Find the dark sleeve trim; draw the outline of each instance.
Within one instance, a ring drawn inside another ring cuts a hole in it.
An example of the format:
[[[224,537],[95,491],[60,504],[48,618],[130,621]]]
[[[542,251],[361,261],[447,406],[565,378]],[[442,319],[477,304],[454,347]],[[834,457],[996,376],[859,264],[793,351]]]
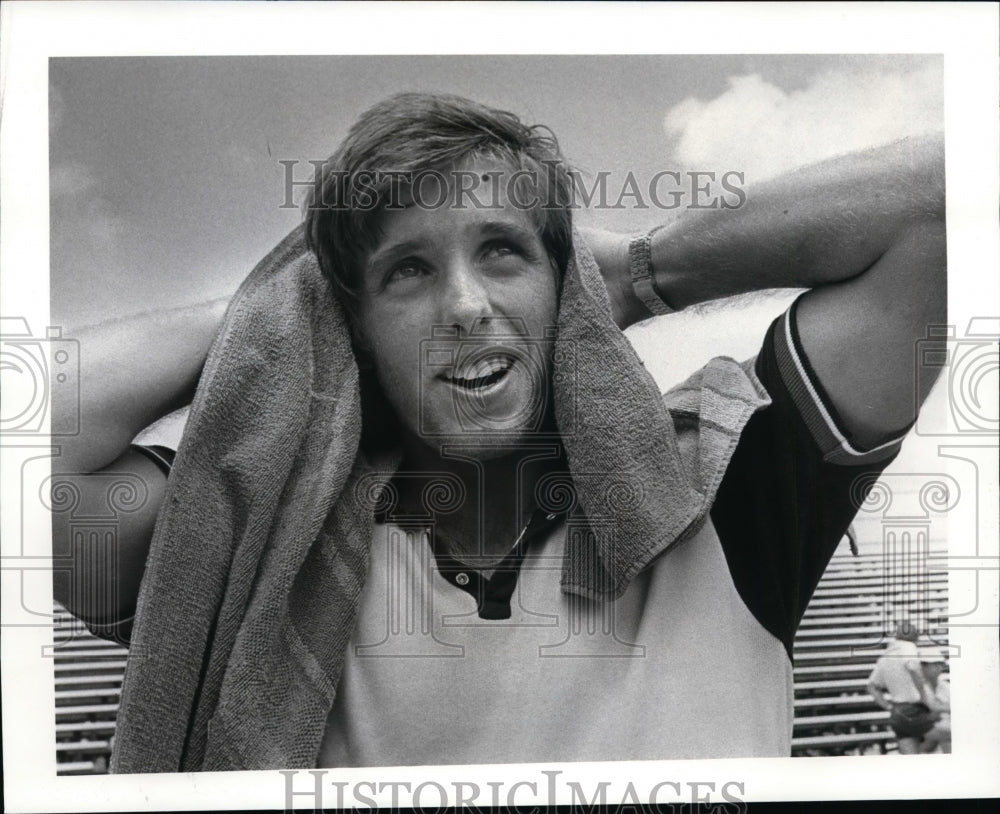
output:
[[[866,450],[851,442],[843,429],[844,425],[803,352],[796,327],[797,298],[788,311],[780,317],[774,335],[774,351],[781,378],[799,413],[820,449],[825,462],[851,466],[884,460],[896,454],[903,439],[908,431],[908,427],[881,444]]]

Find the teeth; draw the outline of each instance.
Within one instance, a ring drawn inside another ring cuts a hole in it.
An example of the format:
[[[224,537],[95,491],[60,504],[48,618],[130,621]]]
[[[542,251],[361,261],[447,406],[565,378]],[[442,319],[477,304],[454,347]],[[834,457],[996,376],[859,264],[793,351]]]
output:
[[[490,357],[490,358],[478,360],[473,366],[462,370],[461,374],[457,373],[452,376],[454,380],[462,382],[470,382],[482,378],[488,377],[509,369],[513,363],[508,359],[499,357]]]

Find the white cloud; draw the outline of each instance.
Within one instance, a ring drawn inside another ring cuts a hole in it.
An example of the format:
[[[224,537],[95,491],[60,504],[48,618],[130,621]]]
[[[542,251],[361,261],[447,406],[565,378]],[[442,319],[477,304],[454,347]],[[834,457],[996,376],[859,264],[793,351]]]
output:
[[[745,171],[747,184],[830,156],[887,143],[909,135],[943,128],[942,78],[938,62],[914,69],[838,70],[817,74],[800,90],[787,91],[755,74],[731,77],[727,91],[708,101],[690,97],[671,108],[664,118],[664,129],[674,142],[672,165],[686,170]],[[757,352],[768,322],[788,306],[792,293],[733,301],[721,308],[685,312],[631,328],[630,337],[661,387],[672,386],[715,355],[729,355],[742,360]]]
[[[675,139],[674,158],[684,166],[699,169],[727,168],[745,172],[748,183],[827,157],[885,143],[910,135],[943,128],[942,76],[938,64],[931,64],[911,70],[828,71],[817,75],[802,90],[786,91],[754,74],[731,77],[727,91],[709,101],[689,97],[669,110],[663,121],[667,135]]]

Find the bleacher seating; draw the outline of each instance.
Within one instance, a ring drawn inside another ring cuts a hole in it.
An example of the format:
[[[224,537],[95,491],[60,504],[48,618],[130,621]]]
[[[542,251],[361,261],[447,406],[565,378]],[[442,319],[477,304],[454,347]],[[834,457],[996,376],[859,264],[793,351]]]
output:
[[[888,724],[888,713],[877,706],[867,691],[867,678],[890,639],[896,621],[924,619],[927,633],[939,646],[947,646],[947,572],[934,570],[921,576],[910,574],[904,581],[887,574],[882,554],[838,554],[833,558],[807,610],[794,642],[795,711],[792,754],[798,756],[883,753],[897,750],[895,738]]]
[[[930,622],[929,631],[938,644],[946,645],[947,573],[929,573],[919,586],[910,581],[906,598],[888,594],[881,555],[835,555],[806,613],[795,640],[795,706],[793,756],[852,754],[893,751],[897,745],[888,724],[888,714],[876,706],[866,688],[867,678],[887,642],[894,620],[915,617],[917,609]],[[95,774],[107,771],[127,650],[94,637],[79,622],[57,605],[55,631],[55,677],[57,760],[59,774]]]
[[[83,625],[60,606],[55,606],[54,650],[57,771],[58,775],[101,774],[107,771],[127,650],[123,647],[94,637]]]

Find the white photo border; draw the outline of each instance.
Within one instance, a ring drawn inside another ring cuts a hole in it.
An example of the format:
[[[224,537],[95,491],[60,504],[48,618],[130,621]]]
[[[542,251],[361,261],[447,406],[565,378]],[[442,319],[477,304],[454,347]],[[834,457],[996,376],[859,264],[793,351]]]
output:
[[[48,246],[48,58],[61,56],[264,55],[359,53],[621,54],[626,53],[920,53],[943,54],[948,198],[949,323],[964,327],[972,317],[998,317],[998,145],[996,47],[997,7],[986,4],[536,4],[172,3],[8,2],[0,10],[2,77],[0,293],[4,315],[22,316],[32,325],[49,325]],[[985,572],[978,588],[986,625],[951,630],[951,641],[981,678],[955,695],[955,753],[944,755],[753,760],[671,761],[635,763],[337,770],[324,775],[325,805],[335,805],[335,781],[376,783],[369,795],[383,805],[390,802],[388,782],[435,781],[451,791],[455,783],[535,781],[538,794],[523,786],[516,803],[568,803],[568,781],[590,788],[595,776],[609,781],[608,800],[621,800],[628,782],[645,790],[665,781],[679,783],[684,791],[661,802],[691,803],[690,783],[730,787],[733,796],[746,801],[984,797],[1000,795],[1000,692],[998,688],[997,573],[996,520],[987,503],[988,520],[966,513],[949,520],[949,537],[977,537]],[[45,551],[24,551],[22,538],[50,538],[44,513],[18,514],[20,469],[27,457],[42,455],[46,438],[32,446],[5,438],[2,451],[3,493],[3,711],[5,795],[9,812],[282,808],[286,804],[286,777],[277,772],[75,777],[55,777],[52,659],[28,658],[51,642],[49,628],[9,626],[20,612],[20,583],[11,560],[42,561]],[[547,799],[547,771],[559,771],[556,799]],[[312,809],[316,802],[307,794],[295,797],[295,806]],[[294,788],[309,789],[312,779],[303,771]],[[995,486],[987,482],[981,494],[996,502]]]

